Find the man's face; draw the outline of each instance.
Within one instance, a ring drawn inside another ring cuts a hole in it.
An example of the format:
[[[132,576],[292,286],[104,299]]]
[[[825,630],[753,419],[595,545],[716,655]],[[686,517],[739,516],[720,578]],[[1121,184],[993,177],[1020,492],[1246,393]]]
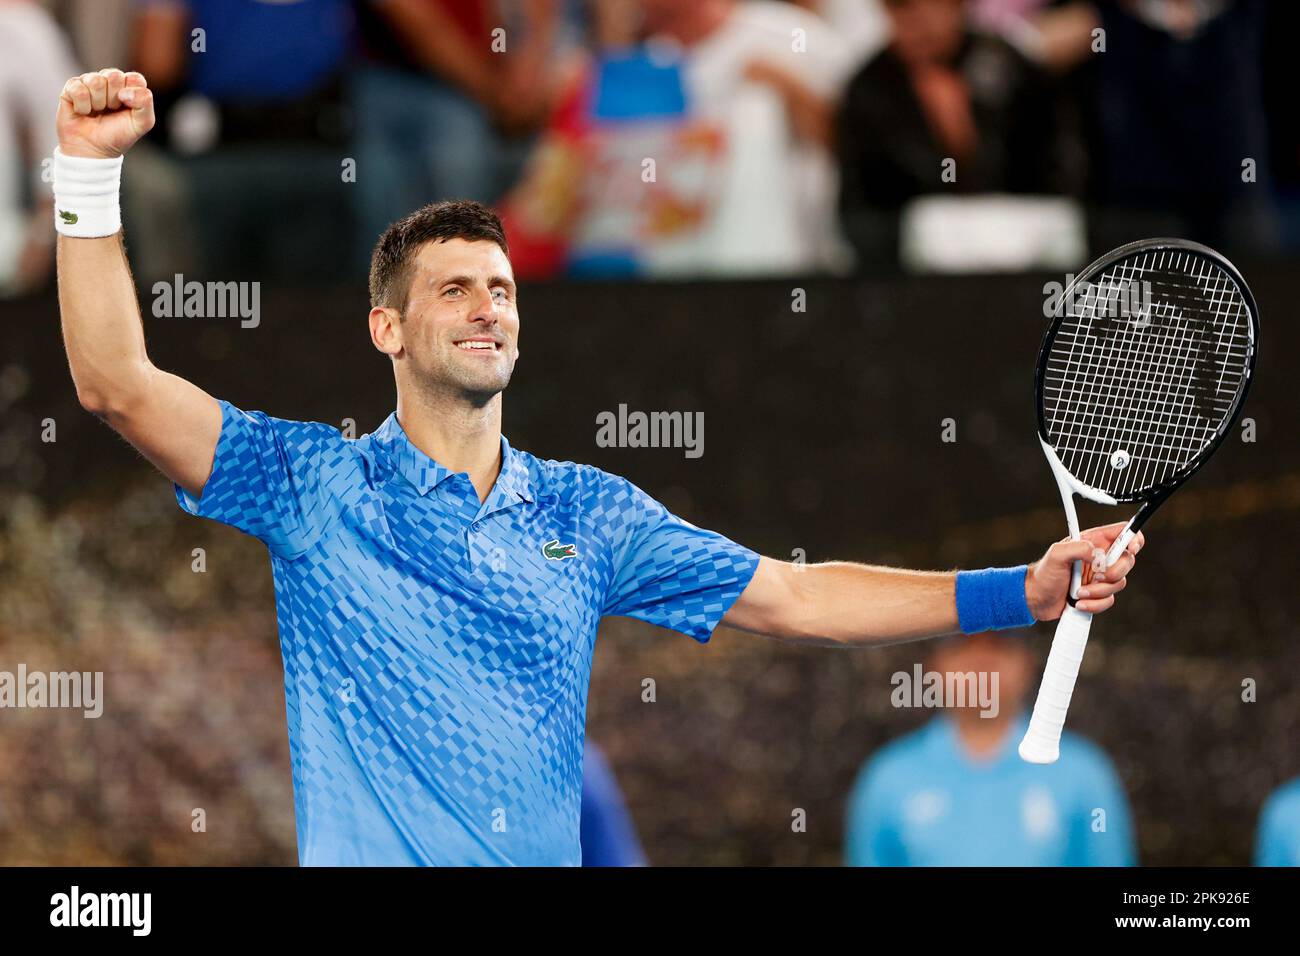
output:
[[[1034,659],[1023,638],[999,633],[983,633],[953,638],[945,641],[932,651],[928,664],[929,668],[942,673],[998,674],[999,711],[1008,715],[1016,713],[1031,685],[1033,674]]]
[[[518,355],[519,318],[516,309],[516,288],[509,259],[495,242],[454,239],[426,243],[417,255],[401,329],[403,348],[414,383],[458,392],[484,402],[507,387]]]

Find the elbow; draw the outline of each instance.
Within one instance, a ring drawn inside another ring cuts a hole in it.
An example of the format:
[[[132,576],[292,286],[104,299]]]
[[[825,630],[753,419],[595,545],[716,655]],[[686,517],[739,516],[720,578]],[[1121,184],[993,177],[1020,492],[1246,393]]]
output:
[[[107,386],[77,383],[76,390],[78,402],[84,410],[111,424],[124,418],[135,405],[145,386],[144,379],[128,384],[115,384]]]
[[[751,582],[727,619],[733,626],[786,643],[836,645],[848,642],[839,640],[833,612],[825,605],[829,597],[824,582],[825,569],[819,566],[798,565],[764,558]]]
[[[808,582],[803,579],[810,569],[806,567],[792,568],[788,590],[772,623],[770,635],[783,642],[795,644],[820,644],[837,643],[823,634],[824,624],[815,613],[816,599],[810,592]]]
[[[84,410],[100,418],[105,416],[111,404],[107,395],[104,391],[87,387],[78,386],[76,391],[78,402]]]

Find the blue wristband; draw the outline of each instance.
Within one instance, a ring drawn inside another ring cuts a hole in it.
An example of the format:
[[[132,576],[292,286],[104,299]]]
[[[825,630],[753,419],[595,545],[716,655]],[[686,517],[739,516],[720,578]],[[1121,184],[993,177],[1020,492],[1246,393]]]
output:
[[[960,629],[967,634],[988,630],[1030,626],[1036,622],[1027,605],[1025,586],[1028,565],[1022,565],[1014,568],[990,568],[978,571],[961,571],[956,575],[956,603]]]

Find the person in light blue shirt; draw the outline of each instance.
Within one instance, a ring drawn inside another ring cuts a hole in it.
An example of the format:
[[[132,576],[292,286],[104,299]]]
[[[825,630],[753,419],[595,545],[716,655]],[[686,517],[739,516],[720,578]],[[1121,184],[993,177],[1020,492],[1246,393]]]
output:
[[[1097,746],[1068,731],[1063,735],[1059,762],[1039,766],[1022,761],[1016,749],[1029,723],[1020,703],[1036,675],[1033,657],[1021,638],[999,635],[948,639],[928,658],[923,674],[976,675],[963,685],[974,690],[927,724],[881,749],[862,769],[849,801],[845,861],[853,866],[1134,866],[1133,834],[1125,792],[1110,762]],[[922,697],[911,688],[915,673],[895,674],[896,703],[913,704]]]
[[[500,218],[476,201],[433,203],[388,226],[372,254],[368,327],[371,344],[392,365],[397,408],[371,432],[354,439],[328,424],[284,419],[241,409],[150,363],[114,204],[123,155],[153,124],[152,96],[142,76],[107,70],[69,80],[59,106],[54,169],[63,332],[78,397],[172,479],[181,508],[259,538],[270,553],[281,645],[300,863],[316,865],[578,865],[586,703],[597,627],[604,616],[632,616],[707,643],[718,624],[794,642],[862,646],[1030,624],[1062,615],[1073,565],[1109,547],[1124,527],[1118,523],[1051,545],[1035,564],[957,573],[903,570],[839,562],[807,566],[771,559],[675,516],[632,482],[589,465],[543,459],[512,446],[502,433],[502,399],[520,354],[519,295]],[[1145,540],[1138,534],[1114,565],[1079,592],[1078,608],[1095,613],[1111,607]],[[722,351],[739,332],[717,317],[701,315],[692,341]],[[684,440],[671,415],[655,415],[660,447]],[[571,370],[537,372],[561,390]]]
[[[1296,778],[1277,789],[1268,799],[1261,812],[1255,848],[1255,866],[1300,866],[1300,778]]]

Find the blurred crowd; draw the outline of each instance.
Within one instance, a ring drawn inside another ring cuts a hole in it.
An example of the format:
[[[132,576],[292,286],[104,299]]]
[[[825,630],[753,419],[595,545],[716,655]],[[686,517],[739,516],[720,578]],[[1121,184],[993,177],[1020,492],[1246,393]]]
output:
[[[1264,438],[1235,450],[1168,505],[1120,614],[1094,633],[1059,765],[1030,768],[1015,754],[1052,630],[908,645],[835,655],[722,629],[707,648],[628,618],[606,619],[597,640],[587,729],[609,757],[588,759],[583,858],[662,865],[1001,864],[1300,865],[1300,651],[1295,643],[1300,491],[1300,413],[1288,377],[1300,332],[1287,321],[1294,265],[1262,263],[1249,272],[1270,336],[1247,412]],[[688,521],[719,529],[767,554],[932,568],[1016,564],[1062,529],[1059,507],[1022,435],[1028,367],[1006,355],[1036,342],[1041,276],[918,281],[806,280],[808,313],[791,313],[788,286],[777,282],[644,283],[539,283],[527,292],[527,322],[550,333],[531,337],[528,368],[511,386],[509,436],[517,445],[629,475]],[[101,671],[108,705],[101,720],[65,710],[0,709],[0,864],[292,864],[296,857],[283,677],[266,549],[255,539],[183,515],[165,479],[76,403],[48,297],[0,304],[6,339],[0,354],[0,699],[8,671]],[[255,333],[228,322],[148,321],[152,355],[210,389],[286,415],[373,427],[392,407],[380,360],[348,361],[365,339],[363,288],[282,289]],[[703,409],[717,444],[685,474],[680,453],[593,446],[593,416],[627,398],[639,407]],[[896,678],[923,673],[999,674],[997,712],[895,699]],[[744,318],[744,333],[718,348],[699,348],[700,317]],[[938,442],[934,425],[962,408],[962,441]],[[1191,570],[1189,555],[1215,554],[1213,580]],[[656,704],[643,699],[647,675],[660,685]]]
[[[159,126],[125,166],[124,213],[134,267],[144,278],[184,273],[293,282],[363,276],[373,242],[386,224],[430,200],[462,196],[496,204],[507,222],[517,271],[522,277],[591,276],[757,275],[906,269],[964,271],[1079,266],[1088,252],[1142,236],[1177,233],[1245,254],[1283,254],[1300,248],[1300,125],[1288,94],[1296,75],[1287,44],[1300,16],[1294,3],[1258,0],[330,0],[0,0],[0,287],[21,293],[49,285],[53,250],[48,172],[56,97],[68,75],[109,66],[141,71],[158,94]]]

